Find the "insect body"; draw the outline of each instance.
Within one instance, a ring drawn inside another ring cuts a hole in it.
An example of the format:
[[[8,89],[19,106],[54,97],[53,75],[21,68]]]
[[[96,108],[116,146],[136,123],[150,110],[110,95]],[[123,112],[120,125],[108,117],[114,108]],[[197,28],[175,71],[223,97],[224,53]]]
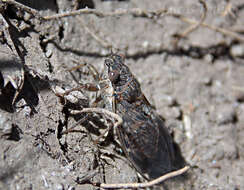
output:
[[[123,150],[130,161],[140,174],[149,179],[153,179],[173,170],[174,151],[171,137],[164,125],[163,121],[150,104],[142,93],[139,82],[136,79],[132,74],[129,69],[124,63],[123,58],[119,55],[114,54],[105,60],[105,64],[108,70],[108,76],[113,86],[115,95],[115,105],[116,109],[115,112],[121,116],[123,120],[123,124],[117,128],[117,131]]]

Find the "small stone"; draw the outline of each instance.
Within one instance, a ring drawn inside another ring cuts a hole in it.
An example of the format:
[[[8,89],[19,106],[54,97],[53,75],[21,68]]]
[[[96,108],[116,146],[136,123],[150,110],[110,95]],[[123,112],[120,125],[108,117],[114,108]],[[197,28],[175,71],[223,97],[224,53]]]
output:
[[[50,50],[49,48],[45,54],[47,58],[50,58],[51,57],[53,52],[52,52],[51,48]]]
[[[148,48],[149,44],[149,42],[148,41],[144,41],[142,45],[144,49],[145,48]]]
[[[214,58],[213,55],[209,54],[208,54],[204,56],[204,58],[208,63],[212,63]]]
[[[232,46],[230,52],[233,57],[243,57],[244,55],[244,45],[242,44],[239,44]]]

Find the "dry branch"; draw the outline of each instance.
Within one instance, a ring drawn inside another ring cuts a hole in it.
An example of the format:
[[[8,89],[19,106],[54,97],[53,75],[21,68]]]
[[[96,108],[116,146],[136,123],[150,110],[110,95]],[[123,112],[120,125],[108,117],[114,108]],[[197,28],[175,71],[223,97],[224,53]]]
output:
[[[202,25],[201,26],[208,28],[212,30],[223,34],[224,35],[234,38],[236,40],[241,41],[239,42],[244,42],[244,37],[240,35],[239,35],[236,33],[226,29],[219,27],[208,24],[204,22],[200,24]],[[177,18],[186,23],[193,24],[197,24],[198,22],[194,20],[178,14],[172,14],[173,17]]]
[[[151,187],[160,183],[161,183],[166,180],[173,177],[178,176],[184,173],[190,168],[189,166],[185,166],[185,167],[176,171],[171,172],[164,175],[154,180],[148,182],[142,183],[130,183],[112,184],[107,184],[103,183],[99,184],[92,184],[96,186],[97,186],[101,188],[108,189],[129,189],[140,188],[144,188]]]
[[[65,13],[57,14],[43,17],[44,20],[60,19],[61,18],[73,16],[88,14],[96,15],[98,17],[120,16],[125,15],[131,15],[139,17],[143,17],[150,18],[158,17],[169,12],[168,11],[167,9],[162,9],[155,11],[151,11],[143,10],[139,8],[127,9],[118,9],[114,11],[110,12],[107,12],[99,11],[95,9],[83,8],[85,9],[82,9]]]
[[[184,38],[194,31],[198,28],[199,28],[206,18],[207,12],[208,11],[207,6],[204,0],[199,0],[199,2],[203,7],[204,11],[203,9],[203,13],[199,22],[200,23],[197,23],[191,24],[191,26],[185,30],[182,34],[180,34],[178,35],[182,38]]]
[[[105,12],[94,9],[87,8],[69,12],[42,17],[40,15],[38,11],[12,0],[1,0],[1,2],[13,5],[35,16],[39,19],[46,21],[54,19],[60,19],[66,17],[81,15],[88,14],[96,15],[98,17],[121,16],[126,15],[130,15],[138,17],[144,17],[150,19],[157,19],[162,16],[171,16],[182,21],[192,25],[181,35],[186,36],[200,26],[205,27],[209,29],[230,37],[240,42],[244,42],[244,37],[233,31],[216,26],[208,24],[204,22],[205,18],[205,12],[202,16],[200,22],[186,17],[180,14],[174,13],[166,9],[161,9],[153,11],[149,11],[138,8],[128,9],[118,9],[114,11],[109,12]],[[111,48],[111,44],[107,42],[99,37],[93,32],[86,27],[87,32],[89,32],[92,37],[106,48]],[[160,52],[166,49],[162,46],[158,47],[152,47],[153,50],[145,50],[151,52]],[[203,6],[206,12],[207,9],[204,0],[199,0]]]

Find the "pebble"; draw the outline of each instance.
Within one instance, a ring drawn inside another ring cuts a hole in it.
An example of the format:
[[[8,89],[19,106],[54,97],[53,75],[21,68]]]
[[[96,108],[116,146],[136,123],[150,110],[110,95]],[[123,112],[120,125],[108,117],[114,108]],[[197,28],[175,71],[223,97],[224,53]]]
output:
[[[244,44],[238,44],[233,46],[232,45],[230,52],[233,57],[243,57],[244,55]]]
[[[148,41],[144,41],[142,44],[143,49],[144,48],[148,48],[149,44],[149,42]]]
[[[51,57],[53,52],[52,51],[51,49],[48,49],[45,54],[47,58],[50,58]]]
[[[214,58],[212,54],[208,54],[204,56],[204,60],[209,63],[212,63]]]

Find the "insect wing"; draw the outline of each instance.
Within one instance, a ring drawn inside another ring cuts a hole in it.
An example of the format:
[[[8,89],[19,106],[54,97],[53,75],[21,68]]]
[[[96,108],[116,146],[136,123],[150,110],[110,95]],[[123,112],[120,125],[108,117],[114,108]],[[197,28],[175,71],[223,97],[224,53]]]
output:
[[[147,178],[152,179],[156,178],[172,170],[173,152],[173,148],[171,138],[167,131],[168,130],[164,128],[164,124],[157,114],[153,119],[146,116],[143,112],[139,112],[134,110],[128,110],[123,116],[123,125],[118,128],[117,130],[122,147],[126,155],[133,165],[137,170],[140,174]]]

